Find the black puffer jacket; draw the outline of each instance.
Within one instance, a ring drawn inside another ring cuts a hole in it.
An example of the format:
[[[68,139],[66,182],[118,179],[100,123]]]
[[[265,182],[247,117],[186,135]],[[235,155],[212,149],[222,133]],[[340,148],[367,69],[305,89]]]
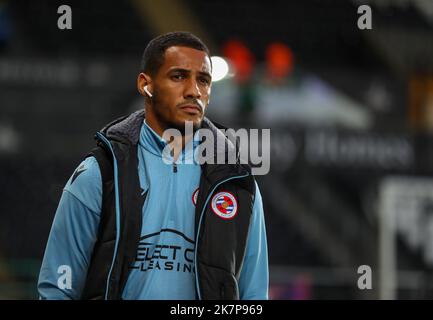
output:
[[[82,295],[82,299],[120,299],[138,246],[142,224],[142,208],[146,195],[142,193],[139,183],[137,149],[139,134],[144,118],[144,111],[139,111],[117,120],[104,127],[95,137],[99,145],[89,154],[97,159],[103,179],[103,197],[101,217],[97,240],[93,252],[84,289]],[[237,162],[236,164],[203,164],[195,215],[195,233],[196,237],[195,254],[196,286],[198,299],[239,299],[238,281],[244,257],[255,193],[255,183],[249,166]],[[237,198],[239,206],[237,217],[228,223],[224,222],[211,212],[209,199],[220,190],[230,191]],[[222,152],[215,143],[215,157],[221,152],[227,153],[233,145],[214,124],[205,118],[202,126],[211,130],[214,135],[225,139],[226,146]]]

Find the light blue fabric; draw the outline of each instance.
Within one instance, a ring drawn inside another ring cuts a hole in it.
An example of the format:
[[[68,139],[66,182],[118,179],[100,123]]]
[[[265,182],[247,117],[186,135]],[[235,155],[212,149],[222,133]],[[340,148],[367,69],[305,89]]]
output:
[[[78,167],[84,169],[71,185],[71,176],[64,189],[53,222],[49,236],[39,276],[38,288],[41,299],[79,299],[83,288],[93,247],[96,241],[97,229],[99,224],[102,193],[102,187],[99,167],[95,158],[91,157],[84,160]],[[57,272],[60,266],[68,266],[71,270],[71,289],[59,289],[57,280],[65,274]]]
[[[192,159],[196,144],[195,139],[186,147],[177,161],[177,173],[172,165],[164,163],[161,155],[166,143],[144,122],[140,134],[138,157],[138,168],[141,187],[148,194],[143,207],[143,219],[141,237],[134,263],[122,295],[122,299],[196,299],[194,264],[194,232],[195,206],[192,195],[199,185],[201,170],[199,165],[182,163],[182,159]],[[84,285],[92,251],[95,244],[100,217],[102,194],[102,188],[100,170],[95,158],[89,157],[82,162],[69,180],[64,189],[51,229],[39,277],[38,288],[41,299],[79,299]],[[244,265],[240,277],[239,286],[241,299],[268,299],[268,265],[266,235],[261,195],[257,188]],[[70,266],[72,281],[71,288],[58,287],[58,279],[64,279],[57,269],[62,265]]]

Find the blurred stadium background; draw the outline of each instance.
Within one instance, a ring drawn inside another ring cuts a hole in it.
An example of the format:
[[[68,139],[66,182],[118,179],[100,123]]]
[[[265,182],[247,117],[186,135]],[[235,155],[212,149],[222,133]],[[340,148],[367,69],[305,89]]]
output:
[[[36,283],[40,265],[51,224],[63,186],[75,168],[94,144],[93,134],[112,119],[143,107],[143,101],[136,91],[135,82],[142,51],[151,38],[166,31],[187,30],[199,35],[209,46],[213,54],[221,57],[221,80],[214,82],[208,117],[234,128],[271,128],[271,172],[258,178],[264,200],[268,237],[272,299],[433,299],[433,0],[364,1],[338,0],[271,1],[255,0],[224,1],[170,0],[89,1],[85,0],[61,1],[0,0],[0,299],[37,299]],[[373,16],[373,30],[359,30],[357,7],[362,4],[370,5]],[[59,30],[57,7],[66,3],[72,7],[72,30]],[[370,265],[373,273],[372,290],[360,290],[357,285],[359,265]]]

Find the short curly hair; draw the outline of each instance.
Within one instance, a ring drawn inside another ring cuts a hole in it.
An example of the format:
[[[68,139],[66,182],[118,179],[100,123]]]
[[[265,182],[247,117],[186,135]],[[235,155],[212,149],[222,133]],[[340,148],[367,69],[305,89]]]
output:
[[[175,32],[170,32],[159,36],[151,40],[146,47],[143,54],[140,66],[140,72],[143,72],[153,76],[157,73],[159,69],[164,62],[164,56],[166,49],[167,49],[173,46],[182,46],[191,48],[206,52],[210,60],[210,53],[208,48],[202,41],[201,39],[189,32],[181,31],[177,31]]]

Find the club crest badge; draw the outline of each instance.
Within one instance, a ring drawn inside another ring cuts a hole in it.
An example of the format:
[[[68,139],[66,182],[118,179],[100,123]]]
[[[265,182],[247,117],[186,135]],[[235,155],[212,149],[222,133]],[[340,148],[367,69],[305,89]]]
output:
[[[199,188],[198,188],[193,192],[192,197],[192,201],[194,205],[195,206],[196,206],[198,197],[198,194]]]
[[[214,213],[218,216],[223,219],[233,219],[237,213],[238,209],[238,204],[236,198],[229,192],[220,192],[213,196],[211,203],[211,207]]]

